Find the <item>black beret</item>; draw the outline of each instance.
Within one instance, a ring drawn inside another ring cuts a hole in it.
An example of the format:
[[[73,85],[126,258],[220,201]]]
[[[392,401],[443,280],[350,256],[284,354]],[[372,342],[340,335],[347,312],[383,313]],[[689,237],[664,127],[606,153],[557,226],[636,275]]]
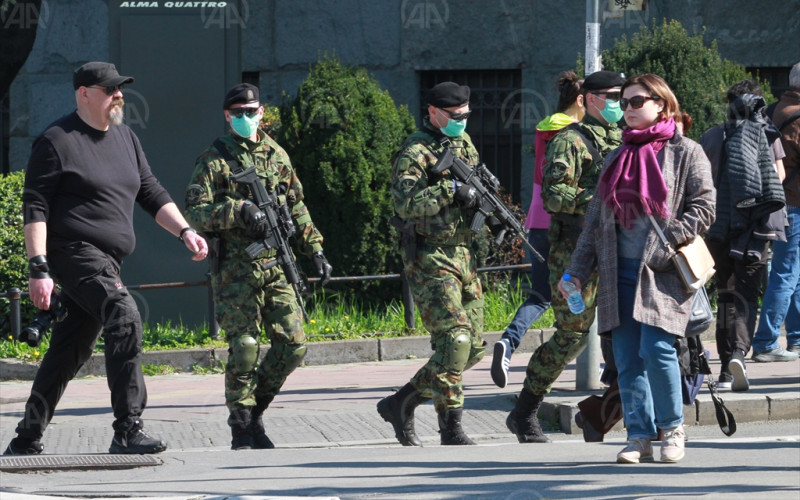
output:
[[[589,91],[593,91],[622,86],[625,81],[625,77],[624,74],[611,71],[602,70],[593,73],[586,77],[583,83],[582,88]]]
[[[73,73],[73,85],[75,90],[81,87],[89,87],[95,85],[106,87],[115,87],[122,84],[133,83],[134,77],[120,76],[114,64],[94,61],[96,62],[88,62],[76,69]]]
[[[428,104],[440,108],[444,108],[462,106],[469,103],[470,89],[467,85],[462,85],[452,82],[441,82],[429,90],[427,100]]]
[[[256,86],[246,83],[242,83],[235,86],[229,90],[225,97],[223,109],[228,109],[235,104],[260,104],[259,99],[259,91]]]

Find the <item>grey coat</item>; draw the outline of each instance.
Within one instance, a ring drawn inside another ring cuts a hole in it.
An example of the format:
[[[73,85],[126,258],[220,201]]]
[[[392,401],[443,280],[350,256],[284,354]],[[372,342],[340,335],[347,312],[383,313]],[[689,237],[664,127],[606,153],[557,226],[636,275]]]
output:
[[[657,155],[668,191],[668,207],[672,215],[669,219],[659,221],[666,236],[675,249],[699,235],[705,233],[714,221],[716,192],[713,183],[710,163],[699,144],[677,133]],[[620,325],[617,286],[617,227],[613,210],[599,197],[594,197],[587,210],[584,226],[571,259],[567,272],[584,282],[597,265],[599,272],[597,303],[598,332],[606,332]],[[636,321],[663,329],[678,336],[684,336],[690,313],[691,298],[677,273],[666,249],[652,226],[646,240],[637,286],[633,315]],[[619,148],[606,157],[604,171],[619,152]]]

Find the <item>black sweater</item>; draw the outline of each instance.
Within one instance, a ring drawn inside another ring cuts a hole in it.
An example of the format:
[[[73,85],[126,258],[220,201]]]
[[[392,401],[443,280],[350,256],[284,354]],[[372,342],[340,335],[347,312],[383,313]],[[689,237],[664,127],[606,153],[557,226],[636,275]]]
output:
[[[119,262],[133,251],[135,244],[133,225],[133,207],[135,201],[152,216],[172,199],[152,173],[138,139],[130,128],[124,125],[112,126],[106,131],[100,131],[89,126],[74,112],[54,122],[34,142],[27,170],[23,198],[25,223],[47,221],[47,250],[78,241],[88,242],[115,258]]]

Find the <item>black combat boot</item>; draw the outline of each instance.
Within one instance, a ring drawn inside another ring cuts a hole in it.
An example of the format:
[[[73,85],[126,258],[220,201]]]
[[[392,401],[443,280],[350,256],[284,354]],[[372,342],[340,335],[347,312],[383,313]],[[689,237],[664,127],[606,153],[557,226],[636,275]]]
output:
[[[516,435],[520,443],[546,443],[551,441],[543,434],[537,414],[544,397],[543,395],[535,395],[522,388],[515,407],[508,416],[506,422],[507,428]]]
[[[251,419],[251,408],[238,408],[231,411],[228,418],[228,423],[231,428],[232,435],[231,450],[243,450],[252,449],[254,444],[253,439],[248,430]]]
[[[421,396],[421,393],[414,388],[412,384],[408,383],[399,390],[398,392],[379,401],[377,405],[377,410],[384,420],[392,424],[397,440],[404,446],[423,446],[415,431],[414,422],[414,412],[416,407],[430,399]]]
[[[248,431],[252,438],[254,449],[273,449],[275,446],[266,434],[262,418],[262,415],[274,398],[274,396],[267,396],[263,397],[256,397],[256,404],[251,413],[251,419],[248,427]]]
[[[475,445],[476,443],[469,438],[464,432],[461,426],[462,414],[463,408],[448,409],[443,413],[438,415],[438,419],[440,430],[441,445]]]

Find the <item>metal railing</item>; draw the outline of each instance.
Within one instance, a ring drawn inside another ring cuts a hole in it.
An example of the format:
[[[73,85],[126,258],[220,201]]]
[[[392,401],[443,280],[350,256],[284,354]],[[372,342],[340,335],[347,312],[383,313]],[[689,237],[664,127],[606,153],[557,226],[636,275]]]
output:
[[[414,302],[404,273],[397,274],[340,277],[330,277],[329,283],[339,283],[366,281],[375,281],[401,279],[402,283],[402,300],[404,308],[404,318],[406,326],[412,330],[416,328],[414,313]],[[219,326],[215,319],[215,304],[210,280],[195,282],[173,282],[133,285],[126,285],[129,290],[151,290],[205,286],[208,291],[209,335],[213,338],[219,338]],[[0,293],[0,298],[7,298],[10,303],[10,311],[11,331],[13,338],[18,338],[21,330],[21,300],[30,294],[26,291],[22,291],[18,288],[11,288],[8,292]],[[479,273],[521,270],[527,270],[531,268],[531,264],[512,265],[478,268]],[[319,282],[321,278],[307,278],[309,283]]]

